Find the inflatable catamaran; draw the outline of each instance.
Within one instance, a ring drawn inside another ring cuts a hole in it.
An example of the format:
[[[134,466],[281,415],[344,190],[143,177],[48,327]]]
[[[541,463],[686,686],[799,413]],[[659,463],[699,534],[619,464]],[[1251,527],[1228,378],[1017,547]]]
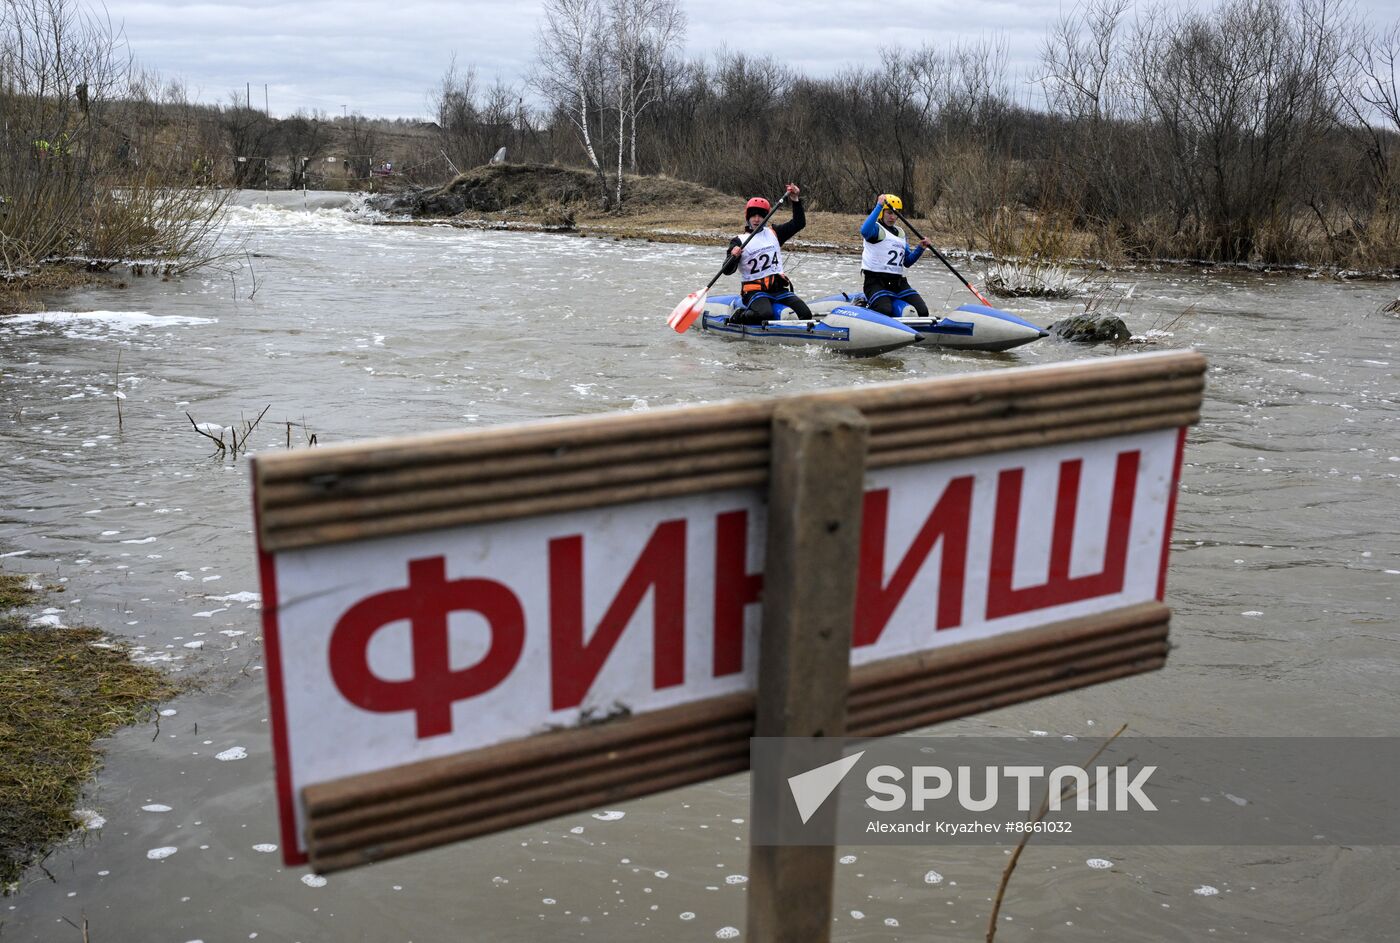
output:
[[[786,316],[781,320],[772,320],[756,324],[730,324],[730,316],[743,307],[739,294],[708,297],[700,322],[701,331],[729,339],[792,345],[825,347],[841,353],[859,356],[872,356],[918,343],[921,337],[916,330],[893,319],[854,305],[834,305],[817,320],[797,320],[792,308],[776,303],[774,309]]]
[[[895,320],[919,333],[921,345],[981,351],[1005,351],[1048,336],[1047,331],[1009,312],[980,304],[967,304],[942,317],[918,318],[913,308],[902,301],[895,300]],[[862,305],[866,299],[862,293],[843,293],[823,298],[809,304],[810,309],[819,317],[839,308]]]
[[[872,356],[916,344],[929,347],[986,351],[1006,351],[1048,335],[1043,329],[1010,313],[982,305],[966,304],[943,318],[918,318],[911,308],[897,301],[897,317],[890,318],[863,307],[864,296],[858,293],[840,293],[809,303],[816,320],[797,320],[792,309],[778,303],[773,307],[785,317],[755,325],[730,324],[729,318],[743,306],[739,295],[710,296],[706,301],[700,323],[701,331],[729,339],[793,345],[819,346],[855,356]]]

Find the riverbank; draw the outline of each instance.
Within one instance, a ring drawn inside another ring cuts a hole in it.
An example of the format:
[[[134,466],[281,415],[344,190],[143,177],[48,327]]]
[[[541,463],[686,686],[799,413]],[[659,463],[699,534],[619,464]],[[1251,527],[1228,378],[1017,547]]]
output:
[[[132,663],[126,647],[95,628],[62,626],[54,613],[34,618],[17,611],[38,604],[47,590],[27,575],[0,573],[0,745],[0,889],[6,896],[14,890],[25,869],[76,830],[102,828],[102,816],[74,812],[82,792],[101,762],[101,752],[93,745],[121,727],[148,719],[155,704],[174,695],[176,689],[164,672]]]
[[[96,276],[76,266],[65,264],[47,264],[31,272],[13,273],[5,278],[0,278],[0,316],[43,309],[41,294],[75,288],[93,281]]]
[[[459,228],[558,233],[588,238],[633,239],[662,244],[715,245],[717,258],[725,242],[740,231],[743,199],[698,184],[659,176],[624,176],[624,203],[620,213],[605,209],[598,203],[595,179],[586,171],[549,165],[505,164],[473,168],[439,187],[374,197],[370,204],[390,216],[378,224],[391,226],[448,225]],[[1356,281],[1400,280],[1400,269],[1364,270],[1304,263],[1280,264],[1118,256],[1106,258],[1094,253],[1094,234],[1076,231],[1024,208],[1006,211],[1017,252],[996,251],[984,235],[957,230],[945,219],[911,218],[913,224],[951,259],[972,263],[1001,264],[1038,263],[1105,272],[1221,271]],[[855,256],[861,252],[858,231],[865,215],[822,210],[820,193],[805,192],[807,225],[787,246],[792,250]],[[780,208],[774,221],[789,219],[789,209]]]

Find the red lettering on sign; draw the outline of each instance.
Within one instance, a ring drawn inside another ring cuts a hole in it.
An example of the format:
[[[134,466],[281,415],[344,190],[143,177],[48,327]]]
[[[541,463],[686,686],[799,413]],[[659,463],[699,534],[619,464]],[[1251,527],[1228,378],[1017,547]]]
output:
[[[583,536],[578,534],[549,541],[550,633],[552,708],[557,711],[579,705],[649,589],[653,599],[653,685],[657,689],[678,685],[684,681],[684,620],[686,563],[686,520],[671,520],[658,525],[589,640],[585,641],[583,595]]]
[[[714,612],[714,650],[713,673],[716,678],[742,672],[743,665],[744,619],[746,606],[760,602],[763,585],[763,573],[748,573],[747,566],[748,544],[748,511],[740,510],[719,514],[716,519]]]
[[[414,711],[419,739],[448,733],[452,730],[451,707],[455,701],[479,695],[499,684],[514,667],[523,649],[525,627],[524,613],[518,598],[505,585],[489,579],[446,579],[443,556],[409,561],[407,587],[381,592],[357,602],[338,621],[329,642],[330,675],[343,696],[358,707],[378,713]],[[413,674],[409,679],[389,681],[373,674],[368,663],[368,648],[373,635],[386,625],[403,619],[410,622]],[[476,665],[455,671],[450,669],[448,613],[462,611],[476,612],[486,619],[491,633],[486,655]]]
[[[873,645],[879,638],[912,582],[939,540],[943,542],[939,572],[936,629],[941,630],[961,624],[973,476],[963,476],[950,481],[897,566],[888,583],[884,582],[889,496],[888,488],[866,492],[864,499],[853,646]]]
[[[1069,578],[1082,460],[1070,460],[1060,463],[1048,577],[1044,584],[1017,589],[1012,587],[1024,469],[1008,469],[999,473],[986,613],[988,620],[1121,592],[1123,588],[1134,500],[1141,453],[1135,450],[1118,454],[1105,544],[1104,565],[1099,573]]]

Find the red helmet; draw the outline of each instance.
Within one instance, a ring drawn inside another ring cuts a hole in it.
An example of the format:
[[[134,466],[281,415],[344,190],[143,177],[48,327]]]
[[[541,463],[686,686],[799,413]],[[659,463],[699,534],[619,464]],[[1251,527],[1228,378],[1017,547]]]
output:
[[[745,218],[752,215],[752,211],[756,209],[765,214],[771,211],[771,204],[767,199],[760,197],[754,197],[747,202],[745,212]]]

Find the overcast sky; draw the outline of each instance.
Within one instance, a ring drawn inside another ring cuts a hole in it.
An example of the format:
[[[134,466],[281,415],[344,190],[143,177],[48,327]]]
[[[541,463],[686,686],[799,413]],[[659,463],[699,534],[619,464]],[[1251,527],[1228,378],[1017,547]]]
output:
[[[285,115],[301,110],[397,117],[428,116],[428,98],[455,52],[459,65],[475,64],[480,78],[522,84],[534,55],[539,6],[538,0],[245,0],[239,4],[173,0],[107,0],[106,9],[143,67],[184,81],[194,99],[222,103],[251,83],[253,106],[262,107],[265,84],[272,114]],[[682,0],[690,21],[684,49],[688,56],[704,59],[722,45],[756,54],[771,53],[810,75],[828,75],[847,65],[875,61],[881,44],[944,44],[959,38],[1005,38],[1013,73],[1024,76],[1034,66],[1047,26],[1058,16],[1058,4],[1025,0],[810,0],[801,3],[724,0]],[[1359,7],[1373,24],[1388,25],[1400,17],[1400,0],[1359,0]]]

